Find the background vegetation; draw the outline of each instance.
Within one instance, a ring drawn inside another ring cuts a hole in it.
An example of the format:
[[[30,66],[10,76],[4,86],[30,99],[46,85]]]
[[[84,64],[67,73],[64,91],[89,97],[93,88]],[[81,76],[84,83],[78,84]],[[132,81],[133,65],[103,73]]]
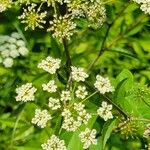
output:
[[[97,29],[87,27],[86,22],[79,21],[77,28],[78,32],[73,36],[68,44],[68,48],[71,56],[72,63],[77,66],[86,67],[90,74],[90,77],[86,83],[89,88],[88,90],[92,90],[91,86],[95,79],[96,74],[100,73],[100,74],[109,76],[116,89],[114,96],[109,96],[114,103],[117,104],[122,111],[130,117],[139,117],[143,119],[137,122],[131,120],[131,123],[123,130],[117,129],[113,130],[117,123],[116,119],[109,121],[105,123],[102,119],[95,117],[89,122],[88,126],[97,129],[98,133],[98,146],[90,146],[90,150],[100,150],[104,148],[107,150],[136,150],[149,149],[144,146],[148,144],[148,141],[142,137],[144,128],[147,123],[150,123],[150,92],[149,88],[150,78],[150,25],[149,15],[144,14],[136,3],[125,0],[115,0],[106,4],[107,14],[107,20],[102,27]],[[33,103],[22,104],[15,101],[15,90],[17,86],[27,82],[32,82],[39,89],[41,88],[41,84],[49,78],[49,76],[38,69],[37,65],[40,60],[50,55],[61,58],[65,66],[66,59],[62,44],[52,37],[50,33],[47,33],[42,29],[24,31],[24,27],[17,18],[22,10],[20,5],[18,5],[0,14],[0,34],[10,35],[12,32],[17,31],[22,35],[30,51],[28,56],[25,58],[17,58],[15,61],[15,65],[11,68],[4,68],[3,64],[0,67],[0,150],[37,150],[41,149],[41,144],[53,133],[57,133],[60,123],[60,119],[57,120],[57,124],[51,128],[47,127],[45,129],[41,129],[32,125],[31,120],[34,114],[34,111],[37,106]],[[66,142],[68,146],[68,150],[82,150],[81,144],[77,135],[79,131],[72,133],[61,132],[61,136]],[[104,97],[96,95],[87,102],[87,106],[90,108],[95,109],[98,102],[106,98]],[[36,94],[37,100],[37,105],[41,106],[46,102],[48,95],[43,92]],[[66,83],[65,74],[62,72],[58,79],[63,83]],[[114,110],[114,114],[118,114],[118,110]],[[125,120],[120,117],[120,123]]]

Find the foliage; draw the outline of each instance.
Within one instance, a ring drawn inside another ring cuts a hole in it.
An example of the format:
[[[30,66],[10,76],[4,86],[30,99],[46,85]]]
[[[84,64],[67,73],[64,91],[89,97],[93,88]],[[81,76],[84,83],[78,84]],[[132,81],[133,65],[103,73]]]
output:
[[[150,68],[149,64],[150,60],[150,28],[149,24],[150,4],[149,0],[109,0],[105,1],[101,0],[71,0],[2,0],[0,7],[0,18],[1,22],[0,27],[0,78],[0,146],[0,150],[39,150],[43,148],[42,144],[55,135],[61,140],[63,140],[67,150],[81,150],[85,149],[94,150],[133,150],[150,149],[150,130],[149,126],[150,122],[150,91],[149,87],[150,75]],[[91,132],[91,143],[85,143],[84,131]],[[15,42],[15,53],[10,53],[11,47]],[[41,120],[42,116],[47,117],[47,120]],[[35,109],[39,113],[36,117]],[[6,61],[7,57],[12,59]],[[16,45],[20,42],[22,45]],[[47,110],[43,112],[40,110]]]

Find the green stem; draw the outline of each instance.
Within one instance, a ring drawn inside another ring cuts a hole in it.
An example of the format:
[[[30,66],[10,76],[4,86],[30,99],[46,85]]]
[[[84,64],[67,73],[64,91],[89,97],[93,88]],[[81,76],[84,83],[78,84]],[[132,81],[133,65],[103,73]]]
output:
[[[123,13],[128,7],[130,4],[129,2],[118,14],[111,24],[108,24],[108,28],[103,39],[101,47],[96,57],[93,61],[88,69],[88,71],[90,71],[99,59],[102,54],[103,54],[106,49],[107,51],[107,48],[105,48],[105,44],[110,31],[112,27],[115,23],[116,21]],[[114,42],[113,43],[114,45]]]
[[[63,44],[66,57],[66,70],[68,83],[67,86],[69,86],[71,82],[71,76],[70,78],[71,70],[72,63],[70,55],[67,44],[67,40],[65,38],[63,39],[62,40]]]
[[[90,95],[80,102],[83,103],[84,102],[99,92],[97,91],[96,91]]]

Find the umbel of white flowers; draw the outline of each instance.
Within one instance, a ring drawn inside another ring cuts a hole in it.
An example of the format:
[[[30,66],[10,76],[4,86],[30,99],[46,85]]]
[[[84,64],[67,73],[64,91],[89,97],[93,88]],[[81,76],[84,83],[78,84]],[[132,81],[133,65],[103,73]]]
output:
[[[28,55],[28,51],[29,52],[24,41],[21,37],[19,33],[15,32],[14,32],[9,36],[5,35],[1,35],[0,38],[0,63],[1,63],[7,68],[12,67],[14,63],[14,59],[20,56],[24,56]]]
[[[83,68],[79,67],[71,66],[71,73],[70,77],[78,86],[73,89],[69,89],[65,88],[58,92],[57,91],[59,88],[55,80],[50,80],[42,85],[43,92],[47,92],[51,95],[48,100],[48,107],[52,112],[59,111],[63,119],[61,128],[69,132],[75,132],[82,124],[86,125],[92,117],[92,114],[87,111],[84,101],[90,97],[89,93],[86,88],[86,87],[82,85],[85,80],[89,76]],[[24,102],[33,101],[35,100],[35,92],[38,90],[30,83],[26,83],[16,89],[17,96],[16,97],[16,101],[20,101]],[[44,128],[49,125],[48,123],[51,119],[56,117],[51,115],[47,109],[43,109],[37,108],[31,122],[41,128]],[[50,74],[55,74],[58,69],[60,69],[61,61],[60,59],[49,56],[38,64],[38,68],[42,69]],[[83,142],[83,148],[86,149],[92,144],[97,144],[96,135],[96,130],[94,129],[92,130],[87,128],[86,130],[82,132],[79,136],[81,138],[81,142]],[[111,85],[109,79],[98,75],[94,84],[96,88],[101,94],[105,94],[107,92],[111,92],[115,89]],[[64,141],[60,139],[53,134],[50,139],[42,145],[43,150],[48,150],[52,148],[58,150],[62,150],[66,149]],[[108,104],[103,101],[101,105],[97,110],[97,114],[106,121],[113,118],[112,112],[112,105]]]

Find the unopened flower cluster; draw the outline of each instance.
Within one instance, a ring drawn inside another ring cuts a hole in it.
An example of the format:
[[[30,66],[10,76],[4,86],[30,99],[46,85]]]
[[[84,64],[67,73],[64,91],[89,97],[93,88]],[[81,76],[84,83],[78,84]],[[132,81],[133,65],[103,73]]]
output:
[[[140,9],[147,14],[149,14],[150,16],[150,0],[132,0],[135,2],[139,4],[140,5]]]
[[[133,138],[137,137],[138,132],[137,132],[139,129],[140,128],[143,126],[143,122],[136,122],[138,121],[134,118],[129,118],[125,120],[120,123],[119,124],[117,128],[119,128],[115,131],[122,133],[120,134],[126,139],[131,138],[135,139]]]
[[[84,102],[86,100],[90,97],[89,93],[84,85],[82,85],[84,82],[89,76],[86,72],[84,68],[72,66],[71,68],[71,72],[70,77],[73,82],[76,86],[72,89],[67,87],[62,89],[59,88],[56,81],[51,79],[41,85],[43,92],[47,92],[47,94],[51,94],[47,100],[47,107],[49,107],[49,109],[41,109],[37,108],[35,111],[35,114],[31,122],[41,128],[43,128],[51,124],[48,124],[52,118],[55,118],[54,114],[59,112],[62,117],[62,123],[61,128],[69,132],[74,132],[80,127],[83,125],[87,125],[89,121],[92,117],[92,114],[88,112],[88,110],[85,105]],[[17,96],[16,97],[16,101],[21,101],[25,102],[30,101],[34,101],[35,99],[35,93],[37,89],[31,84],[33,83],[27,83],[16,89]],[[49,56],[45,59],[41,60],[37,67],[49,73],[50,77],[52,76],[50,75],[56,74],[56,72],[61,66],[61,60],[57,58],[54,58],[50,56]],[[86,149],[92,144],[96,144],[97,140],[95,139],[96,135],[96,130],[94,129],[92,130],[88,129],[84,130],[86,131],[81,132],[80,136],[81,140],[82,143],[83,141],[83,148]],[[57,150],[66,149],[65,145],[63,140],[59,140],[59,138],[54,135],[46,142],[46,143],[42,145],[43,150],[55,149]],[[102,102],[102,106],[97,110],[97,114],[101,117],[106,121],[113,118],[113,116],[111,112],[112,108],[112,105],[105,103],[107,102]],[[100,88],[104,89],[103,88],[102,84],[103,84],[107,87],[111,87],[110,80],[109,82],[108,78],[106,83],[104,79],[100,83],[99,92],[102,93]],[[107,93],[108,92],[113,91],[106,88]],[[56,91],[58,90],[59,92]],[[97,90],[96,93],[98,92]],[[105,93],[104,91],[103,94]]]
[[[0,38],[0,63],[1,63],[7,68],[12,67],[14,63],[14,59],[20,56],[26,56],[28,53],[29,52],[24,41],[19,34],[20,33],[13,32],[15,33],[13,33],[9,36],[5,35],[1,35]]]

